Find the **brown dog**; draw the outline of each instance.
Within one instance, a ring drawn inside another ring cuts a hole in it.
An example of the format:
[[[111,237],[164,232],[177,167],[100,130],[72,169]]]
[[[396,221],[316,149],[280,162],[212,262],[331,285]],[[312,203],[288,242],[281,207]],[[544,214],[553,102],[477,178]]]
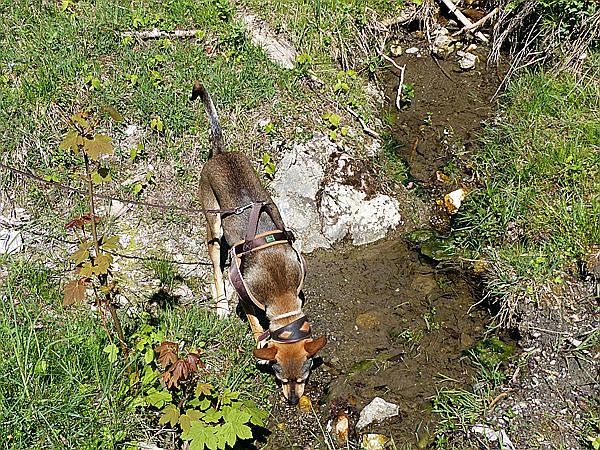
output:
[[[229,313],[223,278],[224,251],[231,249],[231,273],[230,278],[238,293],[259,347],[253,353],[258,359],[271,362],[277,379],[281,382],[284,395],[290,404],[296,404],[303,394],[306,380],[312,366],[312,356],[326,344],[326,338],[322,336],[315,339],[310,338],[310,325],[301,310],[302,302],[299,296],[304,278],[304,261],[292,246],[293,235],[285,229],[279,212],[268,193],[262,186],[249,160],[243,154],[236,152],[224,152],[223,138],[216,111],[210,96],[200,83],[196,81],[192,94],[192,100],[200,96],[208,115],[211,131],[211,153],[201,172],[200,193],[204,210],[221,210],[221,213],[206,213],[208,250],[214,273],[214,296],[216,300],[217,314],[222,317]],[[269,321],[269,331],[265,332],[257,316],[261,308]]]

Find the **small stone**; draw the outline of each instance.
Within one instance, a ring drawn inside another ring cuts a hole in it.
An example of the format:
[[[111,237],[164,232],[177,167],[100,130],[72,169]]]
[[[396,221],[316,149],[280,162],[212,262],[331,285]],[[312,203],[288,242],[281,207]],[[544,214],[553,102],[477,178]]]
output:
[[[306,395],[303,395],[300,399],[298,405],[300,411],[307,413],[307,412],[311,412],[312,408],[312,402],[310,398]]]
[[[458,189],[445,195],[444,200],[444,204],[446,208],[450,214],[455,214],[460,207],[466,195],[465,189]]]
[[[398,44],[392,44],[390,47],[390,51],[393,56],[400,56],[402,53],[402,49],[400,45]]]
[[[367,434],[363,435],[361,449],[366,450],[384,450],[386,445],[390,439],[383,435],[379,434]]]
[[[360,430],[375,421],[379,421],[399,415],[399,406],[395,404],[386,401],[379,397],[375,397],[369,404],[364,407],[360,414],[359,420],[356,425],[357,430]]]
[[[369,312],[364,313],[360,314],[356,317],[356,325],[361,329],[372,329],[378,326],[380,323],[379,319],[373,314]]]
[[[419,49],[416,47],[412,47],[405,50],[406,55],[407,54],[417,54],[419,53]]]
[[[441,28],[438,32],[433,42],[432,47],[432,52],[439,57],[444,59],[448,57],[455,49],[455,45],[454,41],[446,28]]]
[[[473,54],[468,52],[464,52],[459,62],[459,65],[462,70],[469,70],[473,69],[478,58],[477,56]]]
[[[176,288],[173,292],[173,297],[178,297],[180,301],[187,302],[185,303],[192,301],[194,297],[194,295],[190,287],[185,284],[182,284]]]
[[[337,441],[340,446],[346,446],[348,441],[350,428],[350,421],[348,416],[342,411],[336,418],[334,422],[333,430]]]

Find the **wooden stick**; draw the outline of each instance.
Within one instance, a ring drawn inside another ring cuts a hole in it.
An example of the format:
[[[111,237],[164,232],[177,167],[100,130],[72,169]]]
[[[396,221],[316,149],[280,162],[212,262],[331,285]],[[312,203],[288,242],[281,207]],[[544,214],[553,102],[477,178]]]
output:
[[[467,18],[456,6],[451,0],[441,0],[448,8],[457,18],[465,27],[469,27],[473,25],[470,19]],[[484,36],[482,32],[477,32],[475,35],[481,40],[486,43],[489,42],[488,38]]]
[[[471,31],[480,27],[497,13],[498,13],[499,9],[500,8],[496,7],[489,13],[480,19],[476,22],[469,26],[466,26],[461,29],[453,34],[452,35],[452,36],[456,36],[468,31]]]
[[[167,37],[184,38],[195,37],[197,34],[201,36],[201,30],[175,30],[171,32],[162,31],[156,28],[145,31],[136,31],[122,32],[121,35],[122,37],[128,36],[137,37],[141,39],[155,39],[163,37]]]
[[[361,125],[363,129],[364,132],[370,136],[376,139],[380,139],[381,138],[379,134],[373,130],[368,127],[365,122],[361,119],[359,115],[350,108],[346,106],[345,108],[352,116],[356,118]]]
[[[400,66],[399,83],[395,103],[397,110],[401,111],[401,105],[400,105],[402,94],[404,77],[406,65],[405,65],[401,67]]]

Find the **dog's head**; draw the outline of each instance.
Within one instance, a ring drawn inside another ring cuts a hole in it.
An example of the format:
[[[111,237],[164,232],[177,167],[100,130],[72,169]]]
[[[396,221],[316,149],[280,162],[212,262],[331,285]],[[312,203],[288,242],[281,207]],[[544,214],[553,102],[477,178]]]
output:
[[[290,404],[295,405],[303,395],[306,381],[309,375],[313,362],[312,358],[320,349],[324,347],[327,341],[325,336],[314,339],[307,339],[293,343],[282,343],[271,341],[266,348],[254,349],[254,354],[258,359],[270,361],[275,374],[282,385],[283,394]]]

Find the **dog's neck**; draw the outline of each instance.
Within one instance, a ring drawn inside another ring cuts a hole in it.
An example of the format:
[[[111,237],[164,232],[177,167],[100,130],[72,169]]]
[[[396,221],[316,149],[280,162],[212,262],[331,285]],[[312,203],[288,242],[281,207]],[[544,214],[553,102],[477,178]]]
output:
[[[287,304],[283,307],[278,307],[274,305],[267,307],[266,314],[270,322],[269,327],[270,331],[273,331],[283,327],[291,323],[299,318],[304,314],[301,309],[301,300],[297,297],[294,304]]]

